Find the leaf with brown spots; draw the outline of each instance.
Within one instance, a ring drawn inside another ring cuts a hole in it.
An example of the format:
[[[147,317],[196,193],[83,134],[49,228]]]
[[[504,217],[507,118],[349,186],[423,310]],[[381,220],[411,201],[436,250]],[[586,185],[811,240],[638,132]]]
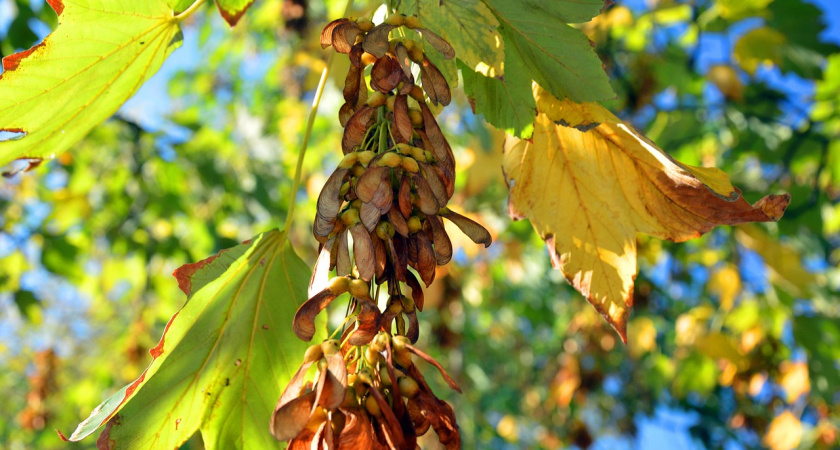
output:
[[[636,275],[636,233],[642,233],[679,242],[695,238],[721,224],[775,221],[782,217],[790,195],[766,196],[751,206],[741,195],[741,191],[731,185],[726,174],[717,169],[690,167],[677,162],[641,135],[596,103],[577,104],[556,99],[550,115],[541,114],[537,117],[532,141],[513,141],[507,148],[503,166],[510,188],[510,215],[515,218],[528,218],[549,247],[553,263],[626,340],[626,323],[632,304],[634,279]],[[588,127],[593,116],[603,123]],[[561,121],[569,126],[556,125]]]
[[[70,439],[77,442],[107,423],[110,428],[104,439],[117,447],[148,448],[178,448],[199,429],[206,442],[227,442],[242,448],[274,448],[275,440],[268,432],[254,433],[247,430],[264,430],[275,405],[265,400],[280,397],[282,387],[292,379],[307,345],[296,338],[289,325],[299,304],[305,301],[309,268],[294,252],[281,233],[275,230],[257,236],[250,242],[220,253],[214,260],[194,271],[180,272],[179,277],[189,277],[188,301],[168,323],[159,344],[151,352],[155,358],[140,377],[103,402],[74,432]]]
[[[39,44],[27,50],[3,58],[4,71],[0,76],[0,130],[26,133],[22,138],[0,141],[0,168],[18,158],[52,157],[67,150],[88,134],[91,129],[115,113],[160,67],[163,62],[181,43],[180,20],[173,20],[176,0],[154,0],[122,2],[90,0],[50,0],[49,4],[58,12],[59,26]]]

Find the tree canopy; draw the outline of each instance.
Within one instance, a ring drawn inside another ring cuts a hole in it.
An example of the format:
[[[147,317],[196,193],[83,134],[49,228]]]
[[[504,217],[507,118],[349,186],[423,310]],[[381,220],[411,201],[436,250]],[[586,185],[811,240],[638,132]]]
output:
[[[415,245],[411,293],[421,312],[414,358],[436,396],[450,404],[466,448],[650,447],[657,444],[715,447],[830,448],[838,445],[840,386],[840,34],[827,32],[827,3],[798,0],[516,1],[508,0],[351,2],[350,20],[323,27],[342,16],[348,3],[328,0],[195,1],[0,0],[0,164],[5,165],[0,190],[0,362],[0,387],[7,397],[0,411],[0,441],[12,448],[104,447],[283,448],[268,431],[271,412],[307,351],[294,312],[310,297],[306,286],[321,250],[312,233],[324,243],[346,222],[357,272],[341,274],[365,278],[358,239],[365,217],[351,224],[336,213],[323,234],[316,229],[330,207],[318,194],[347,182],[365,204],[373,204],[377,183],[366,198],[350,168],[381,144],[401,142],[395,166],[373,161],[367,171],[406,177],[409,215],[429,224]],[[343,320],[344,303],[317,317],[315,343],[324,340]],[[439,442],[432,431],[418,441],[423,449]],[[419,359],[440,361],[447,377]],[[425,240],[430,263],[416,262]]]

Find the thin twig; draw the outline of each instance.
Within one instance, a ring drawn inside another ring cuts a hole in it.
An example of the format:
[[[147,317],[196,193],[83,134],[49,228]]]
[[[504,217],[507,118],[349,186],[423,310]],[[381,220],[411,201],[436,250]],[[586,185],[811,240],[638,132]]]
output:
[[[301,148],[299,152],[294,175],[290,201],[282,237],[286,237],[291,227],[298,189],[299,189],[302,175],[303,163],[319,105],[330,70],[333,57],[334,51],[330,53],[320,79],[311,108]],[[348,0],[344,14],[345,18],[351,11],[353,0]]]

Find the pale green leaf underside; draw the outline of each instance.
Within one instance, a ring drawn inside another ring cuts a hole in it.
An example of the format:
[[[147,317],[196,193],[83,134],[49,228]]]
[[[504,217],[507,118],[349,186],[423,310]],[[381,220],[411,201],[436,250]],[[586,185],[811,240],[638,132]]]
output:
[[[523,138],[529,138],[533,129],[533,123],[536,116],[536,106],[532,93],[530,80],[523,77],[524,73],[520,70],[511,70],[503,78],[487,77],[462,67],[465,93],[473,102],[474,109],[476,114],[482,114],[487,122],[508,133]],[[511,62],[513,55],[508,55],[507,63]]]
[[[182,309],[172,318],[162,339],[162,352],[139,379],[126,388],[134,391],[127,395],[125,388],[104,402],[71,436],[71,440],[82,439],[110,420],[101,438],[112,441],[120,448],[176,448],[200,429],[206,448],[275,448],[280,446],[268,432],[269,419],[283,388],[299,365],[307,344],[296,338],[291,327],[292,319],[299,304],[305,301],[310,271],[279,232],[275,230],[257,236],[250,242],[222,252],[217,258],[197,271],[191,278],[199,286]]]
[[[576,102],[605,100],[615,97],[600,61],[583,33],[567,25],[565,21],[571,18],[581,18],[590,14],[575,13],[575,9],[570,9],[570,14],[560,15],[561,8],[569,2],[540,8],[525,8],[520,3],[507,0],[485,0],[486,4],[494,11],[501,24],[501,30],[508,56],[516,53],[516,58],[521,64],[505,64],[505,73],[515,69],[527,72],[522,78],[533,79],[555,96],[559,98],[568,98]],[[547,14],[548,9],[554,14]]]
[[[0,142],[0,166],[20,157],[49,157],[67,150],[86,135],[90,130],[113,114],[149,78],[157,71],[170,52],[180,44],[180,30],[171,5],[179,2],[162,0],[63,0],[57,29],[24,57],[12,55],[3,60],[7,70],[0,77],[0,130],[24,131],[26,135],[19,139]]]
[[[565,23],[580,23],[587,22],[599,14],[606,5],[606,0],[553,0],[549,1],[539,0],[512,0],[516,7],[522,9],[529,9],[539,15],[545,15],[552,16]]]

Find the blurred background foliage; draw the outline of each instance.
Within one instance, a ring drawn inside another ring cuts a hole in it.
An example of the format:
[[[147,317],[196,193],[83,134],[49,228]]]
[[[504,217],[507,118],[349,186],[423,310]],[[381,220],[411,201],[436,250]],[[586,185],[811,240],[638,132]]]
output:
[[[455,405],[466,448],[697,448],[837,448],[840,419],[840,91],[840,33],[827,31],[824,22],[840,28],[840,9],[830,1],[776,0],[620,1],[582,28],[593,41],[619,96],[609,106],[685,164],[721,166],[752,202],[766,193],[792,192],[792,204],[779,224],[724,227],[681,245],[640,236],[640,269],[626,346],[550,264],[544,246],[527,222],[511,222],[506,216],[506,190],[500,169],[503,135],[472,114],[463,93],[441,118],[459,161],[458,192],[451,204],[484,223],[494,235],[494,245],[485,252],[458,240],[455,262],[444,268],[427,294],[421,339],[464,388],[463,396],[433,385]],[[0,440],[6,448],[64,448],[53,429],[70,432],[102,399],[140,374],[167,320],[186,301],[170,274],[179,265],[199,260],[283,223],[290,194],[300,198],[291,239],[304,260],[314,261],[316,248],[310,229],[316,196],[340,154],[337,114],[346,61],[337,62],[316,122],[301,192],[291,193],[291,175],[311,99],[327,55],[316,42],[322,25],[342,12],[344,1],[258,0],[236,28],[230,29],[210,7],[186,24],[184,44],[139,94],[70,152],[27,173],[10,166],[0,186],[0,370]],[[0,0],[0,54],[7,55],[35,44],[57,24],[55,14],[40,0]],[[359,14],[372,10],[374,3],[357,2]]]

